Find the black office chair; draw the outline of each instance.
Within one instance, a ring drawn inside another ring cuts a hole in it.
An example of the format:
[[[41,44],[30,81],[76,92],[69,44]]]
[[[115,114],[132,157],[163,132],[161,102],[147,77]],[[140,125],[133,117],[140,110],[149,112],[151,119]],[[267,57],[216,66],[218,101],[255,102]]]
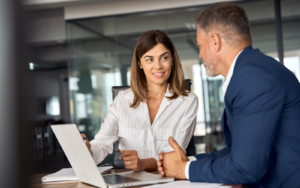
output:
[[[124,167],[124,163],[122,159],[119,159],[121,152],[120,154],[119,145],[119,139],[114,143],[113,150],[113,160],[114,164],[113,165],[115,169],[123,169]],[[186,149],[186,155],[188,156],[192,156],[196,154],[196,148],[194,142],[194,137],[193,135]],[[113,99],[116,97],[119,92],[123,90],[128,89],[131,87],[129,86],[114,86],[113,88],[112,86]],[[187,79],[185,80],[189,91],[191,90],[191,87],[192,83],[190,79]]]

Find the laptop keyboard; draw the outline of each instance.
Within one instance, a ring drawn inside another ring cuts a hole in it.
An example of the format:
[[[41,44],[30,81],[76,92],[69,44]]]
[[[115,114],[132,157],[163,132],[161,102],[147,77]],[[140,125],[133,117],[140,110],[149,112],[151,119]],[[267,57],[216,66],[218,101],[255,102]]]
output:
[[[140,181],[140,180],[133,178],[128,177],[119,175],[117,174],[113,174],[109,175],[103,176],[104,181],[109,184],[115,184],[126,183]]]

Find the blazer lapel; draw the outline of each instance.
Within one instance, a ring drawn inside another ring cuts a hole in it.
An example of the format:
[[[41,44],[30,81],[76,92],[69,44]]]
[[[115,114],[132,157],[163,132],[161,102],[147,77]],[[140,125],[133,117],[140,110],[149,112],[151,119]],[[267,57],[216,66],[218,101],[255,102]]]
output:
[[[231,88],[230,90],[231,84],[233,82],[230,82],[227,89],[225,96],[224,95],[225,108],[223,112],[222,118],[221,120],[221,124],[225,140],[225,141],[227,145],[228,149],[230,149],[232,144],[232,139],[229,127],[230,125],[227,124],[227,118],[226,109],[231,108],[230,104],[226,102],[226,96],[230,95]],[[242,62],[243,62],[242,60],[247,53],[252,50],[253,50],[252,46],[248,46],[241,52],[236,61],[236,63],[234,69]],[[231,79],[233,79],[235,72],[233,69],[233,74]]]

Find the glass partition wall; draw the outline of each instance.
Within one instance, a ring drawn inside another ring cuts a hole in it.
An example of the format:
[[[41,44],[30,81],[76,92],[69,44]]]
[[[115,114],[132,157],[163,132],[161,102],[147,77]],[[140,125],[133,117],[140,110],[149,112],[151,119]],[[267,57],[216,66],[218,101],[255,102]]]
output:
[[[145,31],[158,29],[164,31],[170,38],[173,42],[178,52],[184,70],[185,78],[193,80],[192,91],[198,96],[199,102],[199,106],[197,120],[197,125],[194,133],[197,153],[222,149],[225,145],[220,123],[224,107],[224,97],[221,87],[224,81],[222,76],[211,78],[206,76],[205,70],[201,61],[198,57],[198,49],[196,43],[196,26],[194,23],[194,18],[196,14],[208,6],[203,6],[180,9],[122,15],[87,19],[81,20],[72,20],[67,22],[68,38],[68,43],[70,52],[69,71],[70,101],[71,112],[72,121],[77,125],[79,130],[87,135],[91,140],[98,131],[106,115],[108,107],[112,102],[111,86],[129,85],[130,81],[130,70],[134,48],[138,39]],[[277,47],[276,38],[274,4],[273,0],[266,1],[248,1],[239,3],[246,11],[249,17],[254,48],[258,48],[263,52],[277,59]],[[299,35],[289,23],[284,23],[284,34],[290,32],[289,36]],[[287,12],[293,6],[291,1],[286,1],[284,5]],[[111,163],[112,159],[110,155],[103,163]],[[290,40],[292,44],[297,43],[293,40]],[[299,14],[295,10],[293,14]],[[295,49],[290,46],[289,50]],[[285,36],[285,41],[289,40]]]
[[[281,2],[282,22],[283,43],[284,49],[284,65],[288,68],[295,74],[299,81],[300,83],[300,10],[300,0],[292,0],[290,1],[285,1]]]

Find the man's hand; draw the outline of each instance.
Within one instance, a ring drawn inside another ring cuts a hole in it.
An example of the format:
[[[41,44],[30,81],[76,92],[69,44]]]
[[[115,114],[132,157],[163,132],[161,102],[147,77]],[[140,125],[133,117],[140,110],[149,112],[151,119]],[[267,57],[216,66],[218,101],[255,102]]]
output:
[[[81,133],[81,136],[85,142],[86,145],[88,149],[92,156],[93,156],[93,153],[91,149],[91,145],[85,134]]]
[[[161,175],[164,176],[165,176],[163,165],[163,161],[165,152],[163,152],[159,154],[159,160],[157,162],[158,170],[159,170]]]
[[[169,143],[174,150],[173,152],[166,153],[162,153],[159,155],[159,159],[161,159],[157,162],[158,168],[159,172],[160,170],[161,175],[164,175],[169,177],[173,177],[177,179],[186,179],[185,172],[185,168],[186,164],[189,160],[185,154],[183,150],[172,137],[169,137]]]
[[[125,167],[125,169],[133,169],[135,171],[141,171],[145,170],[145,166],[141,160],[139,158],[136,150],[132,150],[128,151],[124,150],[119,151],[121,152],[120,158],[123,159]]]

